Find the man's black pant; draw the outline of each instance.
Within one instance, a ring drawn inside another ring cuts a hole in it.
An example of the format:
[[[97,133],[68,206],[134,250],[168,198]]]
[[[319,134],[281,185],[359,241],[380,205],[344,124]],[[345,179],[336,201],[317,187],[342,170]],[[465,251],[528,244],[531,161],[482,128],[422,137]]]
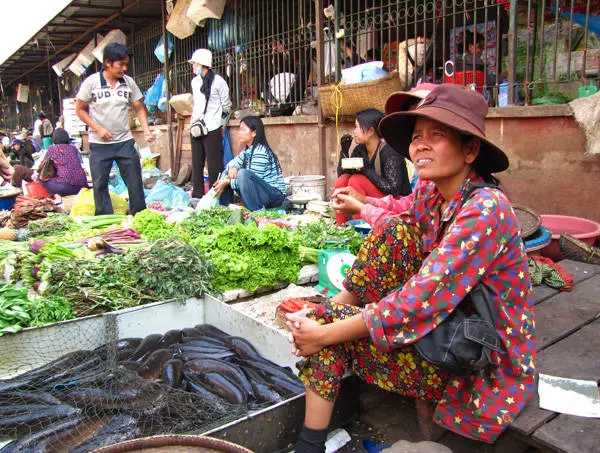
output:
[[[116,161],[121,175],[128,189],[129,199],[129,210],[132,215],[146,208],[143,189],[140,158],[134,146],[136,142],[132,139],[124,142],[105,144],[90,143],[90,168],[92,176],[96,215],[110,214],[114,212],[111,202],[108,187],[110,172],[114,161]]]
[[[222,127],[210,132],[205,136],[195,138],[191,136],[192,158],[192,175],[193,189],[192,196],[195,198],[201,198],[204,194],[204,172],[205,160],[208,167],[209,187],[212,187],[225,167],[223,166]]]

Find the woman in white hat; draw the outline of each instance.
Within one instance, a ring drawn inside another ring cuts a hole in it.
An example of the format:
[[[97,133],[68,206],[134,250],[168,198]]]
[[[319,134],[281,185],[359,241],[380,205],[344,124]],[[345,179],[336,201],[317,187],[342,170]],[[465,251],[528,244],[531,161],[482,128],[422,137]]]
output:
[[[207,49],[196,49],[189,61],[193,66],[194,77],[191,83],[194,102],[190,128],[192,152],[192,174],[193,188],[192,197],[201,198],[204,194],[204,167],[206,162],[208,169],[209,183],[211,187],[217,180],[219,175],[223,170],[222,123],[229,113],[231,108],[231,102],[229,94],[229,87],[223,78],[212,70],[212,52]]]

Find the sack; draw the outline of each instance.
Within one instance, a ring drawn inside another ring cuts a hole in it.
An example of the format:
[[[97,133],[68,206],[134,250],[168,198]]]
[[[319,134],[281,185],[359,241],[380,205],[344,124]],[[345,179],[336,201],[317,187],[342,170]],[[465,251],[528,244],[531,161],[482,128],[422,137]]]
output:
[[[491,351],[502,352],[501,341],[495,329],[496,319],[495,312],[487,288],[481,283],[474,287],[461,304],[464,304],[465,300],[470,300],[478,313],[468,316],[459,305],[441,324],[440,324],[427,335],[416,342],[415,347],[418,353],[427,361],[434,364],[456,376],[467,376],[490,365],[494,365],[491,359]]]
[[[208,135],[208,130],[206,125],[203,119],[199,120],[196,120],[190,127],[190,132],[193,137],[196,138]]]
[[[45,182],[55,177],[57,172],[56,167],[52,159],[48,158],[43,162],[38,171],[39,175],[39,180]]]

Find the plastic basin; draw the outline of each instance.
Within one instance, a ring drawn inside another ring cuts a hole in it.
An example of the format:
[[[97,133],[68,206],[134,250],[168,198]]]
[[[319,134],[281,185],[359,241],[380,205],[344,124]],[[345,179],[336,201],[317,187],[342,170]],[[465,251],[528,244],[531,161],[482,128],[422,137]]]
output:
[[[561,234],[565,232],[570,234],[576,238],[591,245],[600,237],[600,224],[594,221],[587,219],[578,217],[559,215],[541,215],[542,225],[549,229],[552,233],[552,241],[542,251],[542,255],[550,258],[555,261],[560,261],[563,257],[559,247],[558,242]]]

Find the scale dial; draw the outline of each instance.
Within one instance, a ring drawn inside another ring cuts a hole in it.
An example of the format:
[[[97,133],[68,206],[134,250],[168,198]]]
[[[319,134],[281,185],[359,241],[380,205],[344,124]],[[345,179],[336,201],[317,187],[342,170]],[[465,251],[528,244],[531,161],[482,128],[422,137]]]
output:
[[[339,253],[332,256],[328,259],[326,267],[327,278],[333,286],[339,290],[343,290],[343,285],[342,285],[347,273],[356,259],[356,256],[347,252]]]

